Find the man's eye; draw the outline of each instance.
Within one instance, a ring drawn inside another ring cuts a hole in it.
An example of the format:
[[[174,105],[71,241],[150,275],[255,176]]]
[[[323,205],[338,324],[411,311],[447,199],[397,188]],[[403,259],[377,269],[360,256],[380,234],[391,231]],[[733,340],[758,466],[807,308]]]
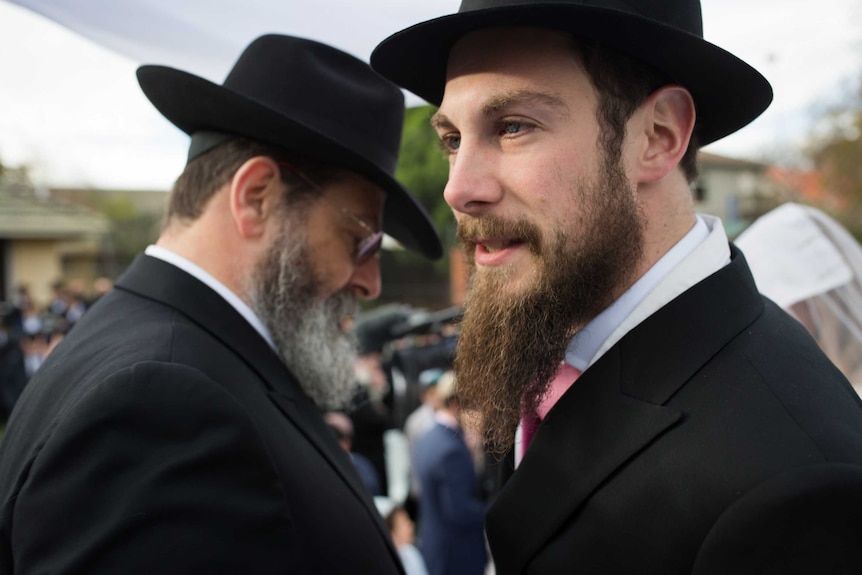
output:
[[[439,143],[440,147],[445,153],[450,154],[454,153],[459,149],[460,145],[460,136],[454,135],[449,136],[445,136],[441,137]]]
[[[355,236],[353,237],[352,252],[352,256],[355,257],[358,255],[362,247],[363,242],[363,238]]]
[[[516,134],[522,131],[525,127],[523,123],[515,121],[507,121],[502,124],[502,129],[501,131],[502,135],[509,135]]]

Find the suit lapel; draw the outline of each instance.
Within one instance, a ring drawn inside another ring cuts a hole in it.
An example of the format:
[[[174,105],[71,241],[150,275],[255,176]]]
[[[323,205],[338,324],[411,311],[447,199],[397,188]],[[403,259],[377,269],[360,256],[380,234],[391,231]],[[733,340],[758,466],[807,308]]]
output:
[[[506,572],[522,572],[528,562],[609,476],[674,425],[682,424],[683,414],[666,405],[670,398],[722,347],[761,314],[764,306],[741,254],[733,247],[731,264],[684,293],[635,328],[584,373],[550,411],[533,438],[525,458],[499,495],[488,515],[488,534],[496,562],[507,565]]]
[[[273,389],[277,389],[283,394],[290,397],[302,392],[295,385],[294,380],[276,354],[257,331],[228,303],[216,292],[203,283],[174,265],[152,257],[142,255],[137,257],[130,267],[117,281],[117,287],[168,306],[183,314],[230,348]]]
[[[604,360],[586,371],[551,410],[533,438],[526,456],[493,505],[488,518],[488,533],[496,560],[514,568],[506,572],[520,572],[527,562],[592,493],[606,477],[679,419],[680,413],[627,397],[619,392],[620,370],[618,349],[614,348]]]
[[[744,258],[737,248],[731,245],[731,263],[682,294],[640,324],[619,342],[621,358],[621,392],[655,404],[663,404],[724,346],[763,313],[764,305]]]
[[[390,547],[390,551],[395,554],[388,532],[350,461],[323,420],[317,407],[299,387],[294,377],[261,335],[229,304],[216,292],[189,274],[173,265],[152,257],[140,255],[116,283],[116,287],[169,306],[186,316],[233,350],[240,359],[265,382],[270,398],[284,414],[321,454],[342,478],[371,515]]]

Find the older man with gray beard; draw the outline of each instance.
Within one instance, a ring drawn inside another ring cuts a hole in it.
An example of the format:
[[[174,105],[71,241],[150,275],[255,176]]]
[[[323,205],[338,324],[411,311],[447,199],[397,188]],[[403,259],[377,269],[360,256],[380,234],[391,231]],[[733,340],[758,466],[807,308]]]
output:
[[[21,398],[0,446],[0,573],[163,573],[276,573],[404,573],[389,534],[349,460],[321,418],[321,409],[337,407],[351,396],[353,345],[348,329],[358,298],[375,298],[381,289],[376,253],[384,232],[432,259],[441,255],[439,240],[424,211],[393,178],[404,110],[402,93],[354,57],[313,41],[273,35],[259,38],[248,47],[221,86],[172,68],[144,65],[137,74],[145,94],[168,119],[191,136],[190,158],[170,197],[166,224],[157,242],[142,254],[50,357]]]

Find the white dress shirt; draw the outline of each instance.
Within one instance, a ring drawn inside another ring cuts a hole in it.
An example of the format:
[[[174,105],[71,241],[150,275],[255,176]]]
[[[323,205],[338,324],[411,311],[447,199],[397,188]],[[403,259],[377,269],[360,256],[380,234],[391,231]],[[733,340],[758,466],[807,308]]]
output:
[[[699,214],[692,229],[611,305],[593,319],[572,338],[566,351],[566,362],[583,372],[626,334],[659,309],[693,286],[731,262],[728,241],[720,218]]]

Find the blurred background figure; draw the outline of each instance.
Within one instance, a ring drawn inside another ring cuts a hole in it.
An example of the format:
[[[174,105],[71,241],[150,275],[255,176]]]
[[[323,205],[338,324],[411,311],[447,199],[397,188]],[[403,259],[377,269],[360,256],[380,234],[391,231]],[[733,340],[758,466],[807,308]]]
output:
[[[24,354],[19,343],[19,332],[14,326],[11,310],[7,305],[0,309],[0,424],[5,423],[25,386],[27,381],[25,366]]]
[[[21,312],[21,326],[24,333],[30,336],[33,336],[42,332],[43,328],[43,321],[42,314],[33,301],[29,299],[25,299],[24,307],[20,308]]]
[[[72,324],[67,320],[67,316],[73,308],[68,305],[73,301],[63,279],[51,284],[54,297],[51,302],[41,306],[37,305],[31,296],[29,285],[19,284],[10,300],[0,302],[0,372],[0,421],[6,421],[24,386],[40,367],[50,352],[62,339]],[[78,320],[86,308],[77,308],[74,309]],[[63,310],[61,315],[53,314],[51,309]]]
[[[442,369],[434,368],[423,371],[419,376],[420,396],[421,404],[407,417],[404,427],[405,434],[412,451],[417,440],[433,427],[435,420],[435,412],[440,407],[440,403],[437,392],[437,384],[444,373]]]
[[[79,278],[68,282],[65,294],[66,300],[66,309],[64,317],[69,327],[71,327],[81,319],[88,308],[89,303],[87,299],[84,283]]]
[[[415,524],[403,507],[393,504],[391,499],[384,497],[375,497],[375,504],[388,527],[394,544],[398,552],[405,570],[406,575],[429,575],[423,557],[415,545]]]
[[[386,494],[388,487],[384,439],[385,432],[394,427],[389,408],[385,401],[387,390],[387,380],[380,364],[380,350],[370,349],[360,342],[355,370],[357,382],[357,390],[349,411],[349,416],[355,431],[353,441],[353,452],[365,456],[381,479],[382,492]]]
[[[344,413],[332,411],[324,414],[324,420],[333,432],[336,438],[351,460],[360,478],[372,496],[380,496],[384,494],[381,485],[380,476],[375,468],[367,458],[360,454],[353,452],[352,447],[354,432],[353,424],[350,418]]]
[[[24,355],[25,371],[28,381],[41,366],[48,354],[49,347],[50,335],[39,333],[33,334],[24,334],[20,342],[21,349]]]
[[[416,442],[414,465],[420,483],[419,526],[420,548],[430,575],[482,575],[488,563],[484,536],[485,505],[481,496],[472,453],[467,444],[459,418],[460,412],[455,390],[455,379],[452,371],[447,371],[438,381],[436,391],[441,404],[435,414],[435,425]]]
[[[440,406],[440,401],[437,392],[437,384],[440,378],[445,372],[438,368],[433,368],[422,371],[419,376],[419,396],[421,403],[405,420],[404,430],[411,462],[415,459],[415,450],[416,442],[430,430],[435,424],[435,412]],[[409,494],[404,506],[412,518],[418,518],[418,510],[421,488],[418,477],[415,470],[411,469],[410,475]]]
[[[401,322],[407,313],[398,306],[383,306],[360,315],[355,324],[354,333],[357,339],[358,349],[355,372],[358,387],[349,412],[355,431],[353,446],[353,451],[366,457],[372,464],[381,480],[382,493],[388,493],[388,484],[384,437],[386,431],[396,427],[391,411],[392,399],[391,388],[384,366],[384,347],[392,340],[391,329],[394,324]]]
[[[52,297],[47,307],[47,312],[55,316],[64,316],[68,309],[66,281],[61,279],[56,281],[51,285]]]
[[[405,507],[413,520],[417,519],[417,503],[410,495],[412,470],[410,445],[405,430],[408,417],[422,405],[421,396],[426,383],[433,382],[446,370],[451,369],[452,354],[457,336],[454,322],[460,315],[460,308],[455,307],[432,312],[405,304],[392,303],[360,313],[353,323],[352,330],[358,344],[358,355],[355,365],[356,392],[347,413],[354,424],[353,452],[365,456],[374,466],[381,480],[381,490],[393,504]],[[433,409],[427,407],[420,418],[426,420],[415,428],[426,428],[433,423]]]
[[[92,294],[89,300],[88,307],[92,306],[94,304],[113,289],[113,282],[110,278],[104,277],[98,277],[93,281]]]

